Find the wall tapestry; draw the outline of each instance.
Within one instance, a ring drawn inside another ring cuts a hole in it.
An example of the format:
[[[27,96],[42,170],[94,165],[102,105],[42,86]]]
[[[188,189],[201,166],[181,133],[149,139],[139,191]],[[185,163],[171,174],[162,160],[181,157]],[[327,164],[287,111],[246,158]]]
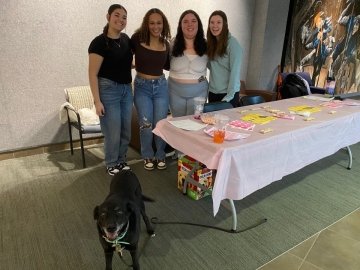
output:
[[[312,78],[313,84],[319,87],[325,87],[327,78],[330,77],[334,78],[336,83],[335,94],[340,95],[350,94],[360,92],[360,26],[360,0],[292,0],[290,6],[289,16],[284,50],[282,71],[286,72],[303,71],[309,72]]]

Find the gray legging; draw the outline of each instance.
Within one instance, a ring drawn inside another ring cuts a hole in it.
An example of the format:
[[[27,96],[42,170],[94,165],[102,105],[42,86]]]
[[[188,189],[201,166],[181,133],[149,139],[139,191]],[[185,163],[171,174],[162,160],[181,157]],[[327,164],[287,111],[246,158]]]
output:
[[[194,114],[194,97],[205,97],[207,100],[208,87],[208,83],[206,79],[198,83],[190,84],[183,84],[176,81],[169,77],[168,82],[169,95],[170,109],[173,117],[177,117]]]

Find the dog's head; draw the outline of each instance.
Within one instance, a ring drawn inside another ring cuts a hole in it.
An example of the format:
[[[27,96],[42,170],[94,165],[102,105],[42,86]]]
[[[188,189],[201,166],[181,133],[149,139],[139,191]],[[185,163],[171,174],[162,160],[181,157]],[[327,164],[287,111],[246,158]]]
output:
[[[123,206],[107,201],[102,204],[94,208],[94,219],[97,220],[97,223],[104,236],[109,240],[112,241],[114,240],[126,230],[132,210],[132,208],[130,204]]]

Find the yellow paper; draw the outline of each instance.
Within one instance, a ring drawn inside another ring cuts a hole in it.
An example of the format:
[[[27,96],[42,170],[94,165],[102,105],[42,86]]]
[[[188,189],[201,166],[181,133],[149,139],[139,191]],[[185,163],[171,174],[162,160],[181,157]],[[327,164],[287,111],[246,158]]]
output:
[[[289,107],[288,110],[291,111],[298,113],[300,112],[301,113],[307,112],[312,113],[321,111],[321,108],[319,107],[315,107],[304,105],[299,105],[301,106],[297,106]]]
[[[276,119],[276,117],[271,116],[267,116],[259,114],[253,113],[255,114],[248,114],[242,117],[241,119],[245,121],[251,122],[255,124],[265,124],[270,122]]]

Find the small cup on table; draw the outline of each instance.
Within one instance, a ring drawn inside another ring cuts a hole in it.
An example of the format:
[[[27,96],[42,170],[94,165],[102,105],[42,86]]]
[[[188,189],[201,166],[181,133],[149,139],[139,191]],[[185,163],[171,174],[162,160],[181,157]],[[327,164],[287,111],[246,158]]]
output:
[[[205,100],[205,97],[195,97],[194,100],[194,118],[199,119],[200,119],[200,117],[203,112]]]
[[[215,114],[215,127],[213,135],[213,141],[220,144],[224,142],[226,130],[226,125],[227,125],[229,121],[229,117],[225,115],[221,114]]]

